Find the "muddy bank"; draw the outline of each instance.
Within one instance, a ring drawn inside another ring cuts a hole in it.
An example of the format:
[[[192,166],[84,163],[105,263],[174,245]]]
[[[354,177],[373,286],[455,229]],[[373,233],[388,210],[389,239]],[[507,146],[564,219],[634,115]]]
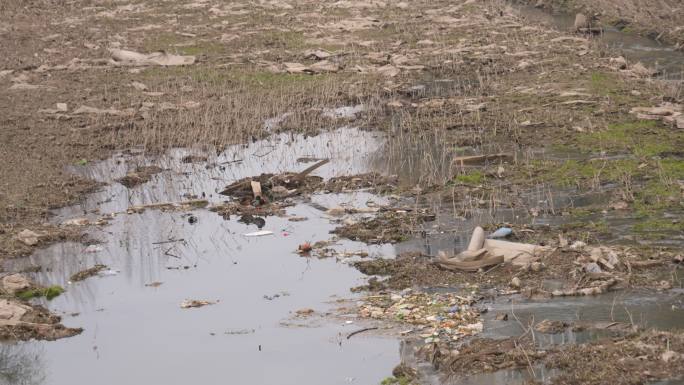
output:
[[[519,369],[530,372],[532,378],[538,377],[542,367],[553,374],[543,383],[560,384],[600,384],[613,383],[624,384],[649,383],[671,378],[678,378],[683,374],[679,363],[682,358],[682,332],[677,333],[652,331],[633,334],[623,338],[607,339],[579,345],[572,345],[542,350],[536,349],[529,337],[505,340],[477,340],[456,350],[443,350],[438,347],[426,347],[423,353],[445,370],[454,373],[450,378],[451,383],[458,383],[457,378],[467,374],[474,375],[486,372],[495,372],[505,369]]]

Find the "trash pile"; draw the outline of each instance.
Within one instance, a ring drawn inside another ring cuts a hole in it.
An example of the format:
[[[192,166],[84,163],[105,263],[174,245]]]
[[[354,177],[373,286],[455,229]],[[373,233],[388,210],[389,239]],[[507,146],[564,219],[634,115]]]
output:
[[[454,293],[417,293],[408,289],[398,293],[391,293],[369,296],[363,299],[363,303],[358,310],[359,317],[367,318],[396,321],[413,325],[416,327],[401,334],[407,334],[414,331],[420,332],[420,336],[425,339],[426,343],[438,342],[442,340],[455,341],[467,336],[473,335],[482,331],[483,325],[480,319],[480,312],[471,306],[476,302],[473,298],[460,296]]]
[[[287,199],[301,194],[306,191],[310,191],[322,183],[323,178],[309,174],[329,162],[329,158],[320,161],[299,173],[263,174],[256,177],[250,177],[239,180],[226,187],[220,194],[234,197],[234,202],[228,202],[212,209],[225,217],[236,214],[245,215],[276,215],[282,212],[282,208],[293,205]]]
[[[504,228],[498,230],[486,240],[484,230],[480,227],[476,227],[473,232],[470,242],[466,250],[455,256],[450,256],[446,252],[440,251],[437,257],[437,264],[443,268],[456,271],[475,271],[504,263],[508,263],[518,266],[526,266],[539,260],[545,252],[551,251],[548,247],[519,243],[498,240],[493,238],[505,237],[511,233],[510,229]]]

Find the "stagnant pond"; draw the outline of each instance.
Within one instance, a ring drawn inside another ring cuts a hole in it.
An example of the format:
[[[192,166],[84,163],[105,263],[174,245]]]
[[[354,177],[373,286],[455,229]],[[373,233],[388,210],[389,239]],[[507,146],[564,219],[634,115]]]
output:
[[[389,172],[402,168],[382,162],[383,135],[345,127],[313,136],[278,134],[253,144],[232,146],[200,163],[184,163],[187,155],[204,154],[178,148],[158,157],[132,151],[87,166],[74,166],[70,171],[103,182],[104,187],[77,205],[56,211],[54,223],[85,216],[93,220],[113,214],[108,224],[88,231],[97,244],[61,243],[39,251],[28,258],[10,261],[6,270],[17,271],[40,265],[42,270],[31,277],[44,285],[59,284],[67,288],[66,293],[44,304],[63,317],[64,325],[84,328],[82,335],[53,342],[24,342],[0,346],[0,378],[14,384],[229,383],[252,384],[379,384],[401,360],[412,361],[413,345],[393,337],[367,333],[348,339],[346,335],[365,326],[354,315],[338,310],[358,297],[349,290],[367,279],[343,260],[305,258],[294,252],[302,242],[328,240],[337,224],[320,207],[350,206],[364,208],[388,205],[390,198],[362,191],[336,194],[314,194],[307,199],[295,200],[285,216],[266,217],[264,223],[246,224],[233,217],[227,220],[206,208],[189,211],[148,209],[136,214],[125,212],[132,206],[164,202],[179,202],[198,197],[215,204],[228,198],[216,193],[237,179],[269,172],[299,171],[309,166],[309,159],[327,158],[332,161],[314,173],[324,178],[374,171]],[[332,247],[339,251],[365,251],[371,257],[391,258],[401,251],[418,250],[431,254],[442,248],[462,249],[474,225],[485,222],[552,223],[553,215],[533,218],[523,212],[479,210],[467,220],[443,213],[425,227],[424,236],[395,245],[370,245],[342,240]],[[571,306],[602,309],[612,298],[576,301],[575,305],[527,303],[516,304],[518,316],[525,320],[538,310],[537,317],[571,316]],[[681,303],[654,301],[630,312],[636,317],[660,316],[673,321],[681,317]],[[165,169],[145,184],[129,189],[114,181],[139,166],[154,164]],[[524,372],[510,371],[464,380],[455,383],[501,384],[526,380]],[[501,325],[485,317],[485,336],[502,336],[519,334],[515,324]],[[68,282],[72,274],[99,263],[110,267],[99,275],[80,282]],[[567,192],[553,191],[558,205],[575,204],[583,199]],[[218,301],[214,305],[182,310],[180,303],[187,299]],[[442,383],[437,375],[426,369],[422,372],[424,383]],[[510,306],[507,298],[489,305],[493,314]],[[548,195],[546,190],[529,192],[526,199],[537,201]],[[257,238],[244,235],[259,230],[270,230],[274,234]],[[312,316],[299,317],[296,310],[314,309]],[[670,310],[670,306],[679,306],[678,311],[656,311],[654,307]],[[289,221],[292,216],[309,218],[304,221]],[[632,302],[651,297],[639,293]]]
[[[117,214],[110,224],[92,232],[93,237],[103,242],[89,247],[79,243],[56,244],[8,267],[19,270],[32,264],[44,267],[35,277],[39,283],[65,285],[67,293],[45,304],[64,317],[65,325],[84,328],[82,335],[53,342],[27,342],[3,346],[0,358],[3,375],[20,384],[225,383],[320,384],[379,383],[399,361],[399,343],[396,339],[366,336],[346,340],[345,335],[361,327],[355,321],[319,316],[337,305],[335,300],[352,297],[349,288],[362,283],[359,271],[333,259],[305,259],[294,252],[300,242],[327,240],[335,225],[320,211],[304,203],[288,209],[287,214],[309,218],[305,222],[290,222],[287,218],[268,217],[263,228],[274,232],[274,236],[244,237],[258,227],[226,219],[205,209],[189,212],[166,212],[150,209],[138,214]],[[204,195],[211,201],[221,201],[216,192],[235,179],[262,173],[304,169],[296,160],[300,157],[332,158],[332,162],[318,172],[325,177],[366,172],[367,158],[378,142],[373,134],[347,129],[308,139],[283,135],[248,147],[234,146],[213,160],[217,167],[181,163],[184,151],[175,151],[158,159],[124,155],[74,171],[103,182],[111,182],[139,164],[153,162],[167,169],[145,185],[130,189],[113,182],[78,205],[58,211],[55,221],[86,215],[95,218],[106,213],[123,213],[130,205],[187,200],[187,195]],[[361,193],[312,196],[312,201],[330,207],[349,204],[386,203],[383,198]],[[98,263],[105,264],[112,270],[78,283],[67,283],[70,275]],[[339,250],[366,250],[372,255],[393,255],[393,248],[340,241]],[[216,305],[181,310],[180,303],[186,298],[219,301]],[[312,307],[317,315],[299,320],[294,311]],[[341,143],[358,143],[359,152],[351,151]]]

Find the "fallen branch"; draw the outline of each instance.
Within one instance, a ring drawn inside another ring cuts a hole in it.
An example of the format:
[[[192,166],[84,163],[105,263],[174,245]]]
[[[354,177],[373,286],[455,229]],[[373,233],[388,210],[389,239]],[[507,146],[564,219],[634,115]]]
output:
[[[325,159],[320,161],[301,172],[295,176],[295,179],[302,180],[309,174],[317,169],[322,166],[330,162],[330,160],[329,159]]]
[[[367,327],[369,328],[365,328],[357,330],[348,334],[346,338],[349,339],[353,336],[367,331],[374,330],[378,329],[378,327]]]
[[[657,260],[650,260],[648,261],[631,261],[630,264],[632,268],[648,268],[658,266],[665,264],[665,261]]]
[[[168,239],[170,240],[154,242],[151,244],[155,245],[171,243],[179,242],[183,242],[186,240],[182,239]]]

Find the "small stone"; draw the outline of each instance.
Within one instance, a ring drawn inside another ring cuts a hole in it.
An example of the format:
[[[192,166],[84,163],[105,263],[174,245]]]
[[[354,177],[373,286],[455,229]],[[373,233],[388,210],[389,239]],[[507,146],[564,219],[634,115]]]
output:
[[[533,262],[530,267],[533,272],[538,272],[542,270],[543,270],[544,265],[542,263],[538,262]]]
[[[679,359],[682,355],[679,353],[669,350],[668,350],[661,355],[661,360],[667,363],[671,361]]]
[[[582,249],[588,245],[584,242],[580,241],[575,241],[570,247],[571,249],[576,250]]]
[[[38,244],[39,238],[39,234],[33,231],[26,229],[22,231],[17,235],[17,239],[23,243],[29,246],[33,246],[37,244]]]
[[[510,285],[514,288],[520,288],[522,284],[520,279],[518,277],[514,277],[511,281]]]
[[[508,320],[508,316],[507,313],[499,313],[495,318],[495,320],[500,321],[506,321]]]
[[[3,290],[9,294],[13,295],[18,292],[25,290],[31,287],[31,284],[27,278],[21,274],[12,274],[2,278],[2,286]]]
[[[584,270],[588,273],[601,273],[602,271],[600,267],[597,263],[591,262],[593,263],[588,263],[588,264],[584,266]]]

